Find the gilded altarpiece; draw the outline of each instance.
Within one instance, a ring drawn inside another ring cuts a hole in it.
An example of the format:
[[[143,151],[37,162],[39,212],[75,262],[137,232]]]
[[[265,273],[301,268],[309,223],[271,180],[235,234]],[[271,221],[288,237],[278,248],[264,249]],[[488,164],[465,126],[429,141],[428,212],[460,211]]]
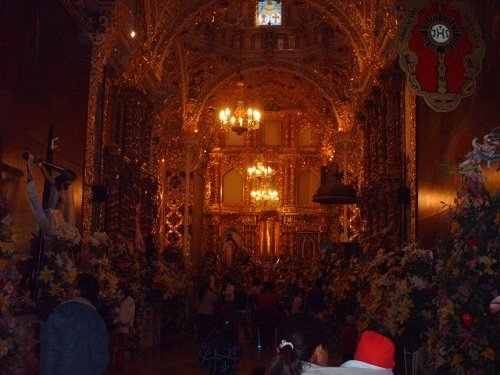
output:
[[[225,133],[220,133],[220,147],[215,147],[210,154],[205,175],[205,189],[203,230],[207,239],[201,252],[223,248],[223,234],[235,230],[241,237],[243,250],[257,257],[273,257],[286,254],[298,256],[297,248],[300,244],[300,233],[314,233],[316,249],[323,242],[337,242],[339,238],[339,209],[331,206],[322,206],[312,202],[312,195],[319,185],[321,166],[325,163],[324,150],[329,148],[331,140],[320,136],[319,125],[296,111],[283,110],[264,114],[266,119],[259,130],[245,133],[240,140],[232,141],[232,136]],[[247,174],[247,168],[259,161],[274,169],[274,188],[278,191],[280,198],[278,205],[252,201],[250,194],[252,183]],[[234,199],[229,202],[225,201],[227,195],[223,189],[229,189],[238,184],[228,185],[226,180],[228,175],[234,175],[242,181],[240,196],[242,200]],[[306,192],[301,194],[308,196],[308,200],[300,197],[300,190],[305,188],[300,186],[301,177],[306,179]]]

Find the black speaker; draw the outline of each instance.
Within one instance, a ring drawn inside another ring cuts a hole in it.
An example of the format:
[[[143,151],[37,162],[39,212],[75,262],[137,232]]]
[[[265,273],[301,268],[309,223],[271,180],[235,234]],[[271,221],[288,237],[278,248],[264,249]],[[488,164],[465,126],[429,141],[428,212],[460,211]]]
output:
[[[410,189],[406,187],[400,187],[397,192],[397,198],[400,204],[402,204],[407,205],[411,203],[411,198]]]
[[[92,197],[93,202],[101,203],[105,203],[107,200],[107,191],[106,186],[102,185],[93,185],[92,188]]]

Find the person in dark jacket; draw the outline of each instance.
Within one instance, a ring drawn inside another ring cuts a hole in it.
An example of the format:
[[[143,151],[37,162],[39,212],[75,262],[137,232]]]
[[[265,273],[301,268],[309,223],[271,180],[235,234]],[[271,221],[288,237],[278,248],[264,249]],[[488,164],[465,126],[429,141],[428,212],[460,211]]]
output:
[[[98,281],[91,274],[79,274],[70,293],[72,298],[60,304],[42,325],[41,334],[40,375],[101,375],[106,371],[109,360],[109,340],[106,325],[94,306],[98,293]]]

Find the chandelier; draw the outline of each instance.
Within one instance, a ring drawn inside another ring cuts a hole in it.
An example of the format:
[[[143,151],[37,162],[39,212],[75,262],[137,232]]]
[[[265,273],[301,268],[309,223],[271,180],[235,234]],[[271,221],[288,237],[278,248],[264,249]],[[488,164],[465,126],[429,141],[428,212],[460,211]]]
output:
[[[265,202],[275,202],[279,201],[279,194],[276,190],[268,188],[262,190],[260,189],[256,190],[252,190],[250,194],[251,194],[252,199],[253,199],[258,202],[260,201]]]
[[[229,107],[227,107],[219,112],[219,118],[222,130],[227,131],[231,130],[240,135],[249,130],[255,130],[259,128],[260,124],[261,115],[260,111],[250,107],[246,108],[242,99],[243,95],[243,90],[245,86],[244,78],[242,74],[242,58],[244,26],[243,23],[243,1],[240,0],[237,24],[239,26],[236,34],[239,40],[239,59],[238,80],[236,84],[238,93],[237,94],[236,107],[233,112]]]
[[[260,162],[259,162],[254,166],[252,166],[247,169],[248,175],[252,184],[252,189],[250,193],[252,199],[258,206],[262,206],[262,208],[273,206],[279,201],[279,195],[278,191],[274,189],[272,176],[276,173],[270,166],[267,166]]]
[[[266,177],[273,175],[275,173],[273,169],[271,167],[263,165],[261,162],[258,162],[256,166],[252,166],[247,169],[248,174],[251,178],[255,177],[259,177],[263,176]]]
[[[251,108],[245,108],[244,104],[242,100],[237,100],[236,108],[233,113],[228,107],[220,111],[219,115],[219,119],[221,124],[221,128],[226,131],[231,130],[235,132],[239,135],[241,135],[245,132],[251,130],[255,130],[259,128],[260,124],[261,114],[258,110]]]

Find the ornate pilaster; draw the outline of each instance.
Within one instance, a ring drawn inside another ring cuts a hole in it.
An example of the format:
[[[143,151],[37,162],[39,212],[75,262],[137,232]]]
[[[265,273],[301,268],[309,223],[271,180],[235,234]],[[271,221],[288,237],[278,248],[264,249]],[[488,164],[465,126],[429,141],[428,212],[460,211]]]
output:
[[[65,0],[61,2],[69,11],[89,37],[93,45],[91,56],[90,67],[88,101],[85,147],[82,201],[82,237],[88,238],[92,230],[92,212],[93,206],[92,187],[96,182],[95,170],[96,166],[101,162],[95,159],[97,151],[97,139],[102,135],[97,133],[97,127],[96,120],[97,116],[99,92],[103,83],[104,73],[104,67],[109,56],[112,52],[117,34],[118,27],[128,14],[128,9],[125,1],[121,0],[117,1],[112,9],[113,15],[112,19],[108,13],[95,14],[93,18],[88,16],[84,17],[77,6],[72,2]]]
[[[400,99],[402,83],[402,77],[399,72],[392,70],[384,70],[380,75],[379,79],[381,86],[374,87],[370,96],[365,102],[358,119],[361,123],[363,144],[362,213],[362,217],[365,225],[364,232],[365,237],[382,233],[387,233],[398,242],[405,231],[404,226],[403,204],[400,199],[400,192],[404,184],[404,165],[403,161],[404,143],[402,132],[401,120],[402,116]]]
[[[416,95],[407,87],[405,87],[405,96],[404,106],[405,110],[404,114],[405,132],[403,135],[405,140],[406,148],[406,157],[407,167],[405,179],[406,185],[409,189],[410,197],[409,207],[405,213],[405,217],[407,221],[407,226],[406,224],[408,241],[416,242],[417,216],[417,154],[416,109]]]

